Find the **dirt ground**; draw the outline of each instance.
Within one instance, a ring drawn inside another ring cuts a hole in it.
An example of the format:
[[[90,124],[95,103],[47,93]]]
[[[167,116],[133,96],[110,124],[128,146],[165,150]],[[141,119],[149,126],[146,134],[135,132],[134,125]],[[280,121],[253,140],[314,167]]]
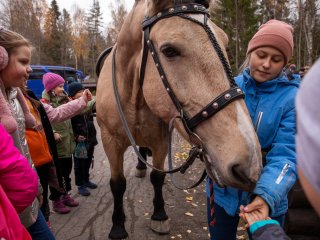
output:
[[[148,169],[146,178],[136,178],[135,175],[136,156],[132,148],[129,148],[125,155],[125,162],[124,166],[127,183],[127,189],[124,196],[124,205],[126,217],[126,229],[129,235],[129,239],[136,240],[141,240],[194,239],[209,239],[206,216],[206,205],[205,184],[203,183],[195,189],[189,190],[180,190],[173,186],[170,176],[167,176],[163,189],[164,197],[166,205],[165,208],[169,217],[171,230],[169,235],[159,235],[150,229],[150,219],[153,209],[152,201],[153,195],[152,185],[149,178],[150,169]],[[57,240],[103,240],[108,239],[108,235],[112,225],[113,199],[109,184],[110,173],[108,161],[104,153],[100,138],[98,135],[99,144],[96,148],[95,155],[94,167],[91,171],[91,180],[98,184],[98,189],[90,190],[91,196],[87,197],[80,196],[77,192],[73,180],[73,189],[71,193],[80,203],[80,206],[73,208],[69,214],[61,215],[53,212],[50,219],[52,224],[52,228]],[[200,176],[203,167],[199,164],[189,171],[189,175],[185,176],[180,175],[176,177],[179,184],[186,185],[191,184],[190,179],[193,180]],[[177,164],[186,156],[186,149],[183,143],[178,143],[180,149],[176,151],[174,156]],[[245,239],[244,235],[240,233],[238,239]]]

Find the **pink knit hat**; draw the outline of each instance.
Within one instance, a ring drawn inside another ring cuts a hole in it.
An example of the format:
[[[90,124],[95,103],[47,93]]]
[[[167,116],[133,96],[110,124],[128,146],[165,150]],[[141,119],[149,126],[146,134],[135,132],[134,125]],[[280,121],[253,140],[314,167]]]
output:
[[[265,47],[267,46],[272,47],[280,51],[284,55],[285,59],[285,63],[286,65],[292,56],[293,48],[293,30],[292,26],[284,22],[273,19],[264,24],[260,26],[258,31],[253,37],[250,41],[248,45],[247,54],[260,47]]]
[[[60,85],[65,83],[65,81],[60,75],[53,73],[50,72],[43,75],[43,84],[46,91],[48,92],[52,90],[56,87]]]

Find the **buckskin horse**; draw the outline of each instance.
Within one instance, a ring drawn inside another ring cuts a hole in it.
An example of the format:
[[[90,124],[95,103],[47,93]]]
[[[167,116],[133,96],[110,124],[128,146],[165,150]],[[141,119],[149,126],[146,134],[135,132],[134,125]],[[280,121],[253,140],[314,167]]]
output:
[[[168,151],[169,139],[168,127],[174,118],[174,125],[181,135],[192,143],[197,143],[206,156],[205,163],[207,174],[221,186],[231,186],[245,190],[252,190],[259,176],[262,165],[261,160],[260,146],[243,99],[243,93],[234,82],[226,55],[227,37],[223,31],[210,21],[208,12],[205,6],[197,3],[206,1],[136,0],[121,29],[116,44],[109,55],[102,64],[97,86],[97,118],[101,131],[103,146],[109,161],[111,173],[110,185],[114,200],[114,208],[112,217],[113,225],[109,235],[110,239],[122,239],[128,236],[125,226],[125,215],[123,207],[123,196],[126,189],[126,181],[123,170],[123,158],[125,150],[132,144],[132,137],[137,145],[152,149],[154,169],[150,172],[150,179],[154,189],[154,211],[151,218],[151,229],[161,234],[169,232],[168,216],[165,211],[162,190],[165,174],[159,170],[164,169],[164,162]]]

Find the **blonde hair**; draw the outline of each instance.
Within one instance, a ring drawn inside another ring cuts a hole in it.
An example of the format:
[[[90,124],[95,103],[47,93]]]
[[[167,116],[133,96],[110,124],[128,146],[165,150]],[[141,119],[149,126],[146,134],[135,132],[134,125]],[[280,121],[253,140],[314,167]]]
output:
[[[248,53],[245,60],[242,64],[239,69],[239,72],[243,72],[248,66],[249,68],[249,63],[251,55],[251,51],[250,53]]]
[[[27,46],[31,48],[32,48],[30,41],[18,33],[4,28],[2,27],[0,27],[0,46],[4,47],[8,53],[9,56],[15,48],[23,46]]]

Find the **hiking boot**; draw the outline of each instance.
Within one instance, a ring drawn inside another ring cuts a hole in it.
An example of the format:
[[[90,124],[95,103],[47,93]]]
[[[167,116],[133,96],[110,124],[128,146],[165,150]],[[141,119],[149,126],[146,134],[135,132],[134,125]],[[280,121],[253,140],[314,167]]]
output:
[[[79,202],[74,199],[68,194],[64,195],[63,194],[62,199],[63,203],[67,206],[71,207],[75,207],[79,205]]]
[[[96,189],[97,188],[97,184],[94,183],[90,181],[89,180],[86,184],[85,182],[85,186],[91,189]]]
[[[87,190],[86,186],[79,186],[78,189],[78,193],[83,196],[89,196],[90,194],[91,193]]]
[[[70,209],[67,207],[65,205],[61,199],[59,199],[54,201],[53,202],[53,210],[58,213],[62,214],[66,214],[70,212]]]

